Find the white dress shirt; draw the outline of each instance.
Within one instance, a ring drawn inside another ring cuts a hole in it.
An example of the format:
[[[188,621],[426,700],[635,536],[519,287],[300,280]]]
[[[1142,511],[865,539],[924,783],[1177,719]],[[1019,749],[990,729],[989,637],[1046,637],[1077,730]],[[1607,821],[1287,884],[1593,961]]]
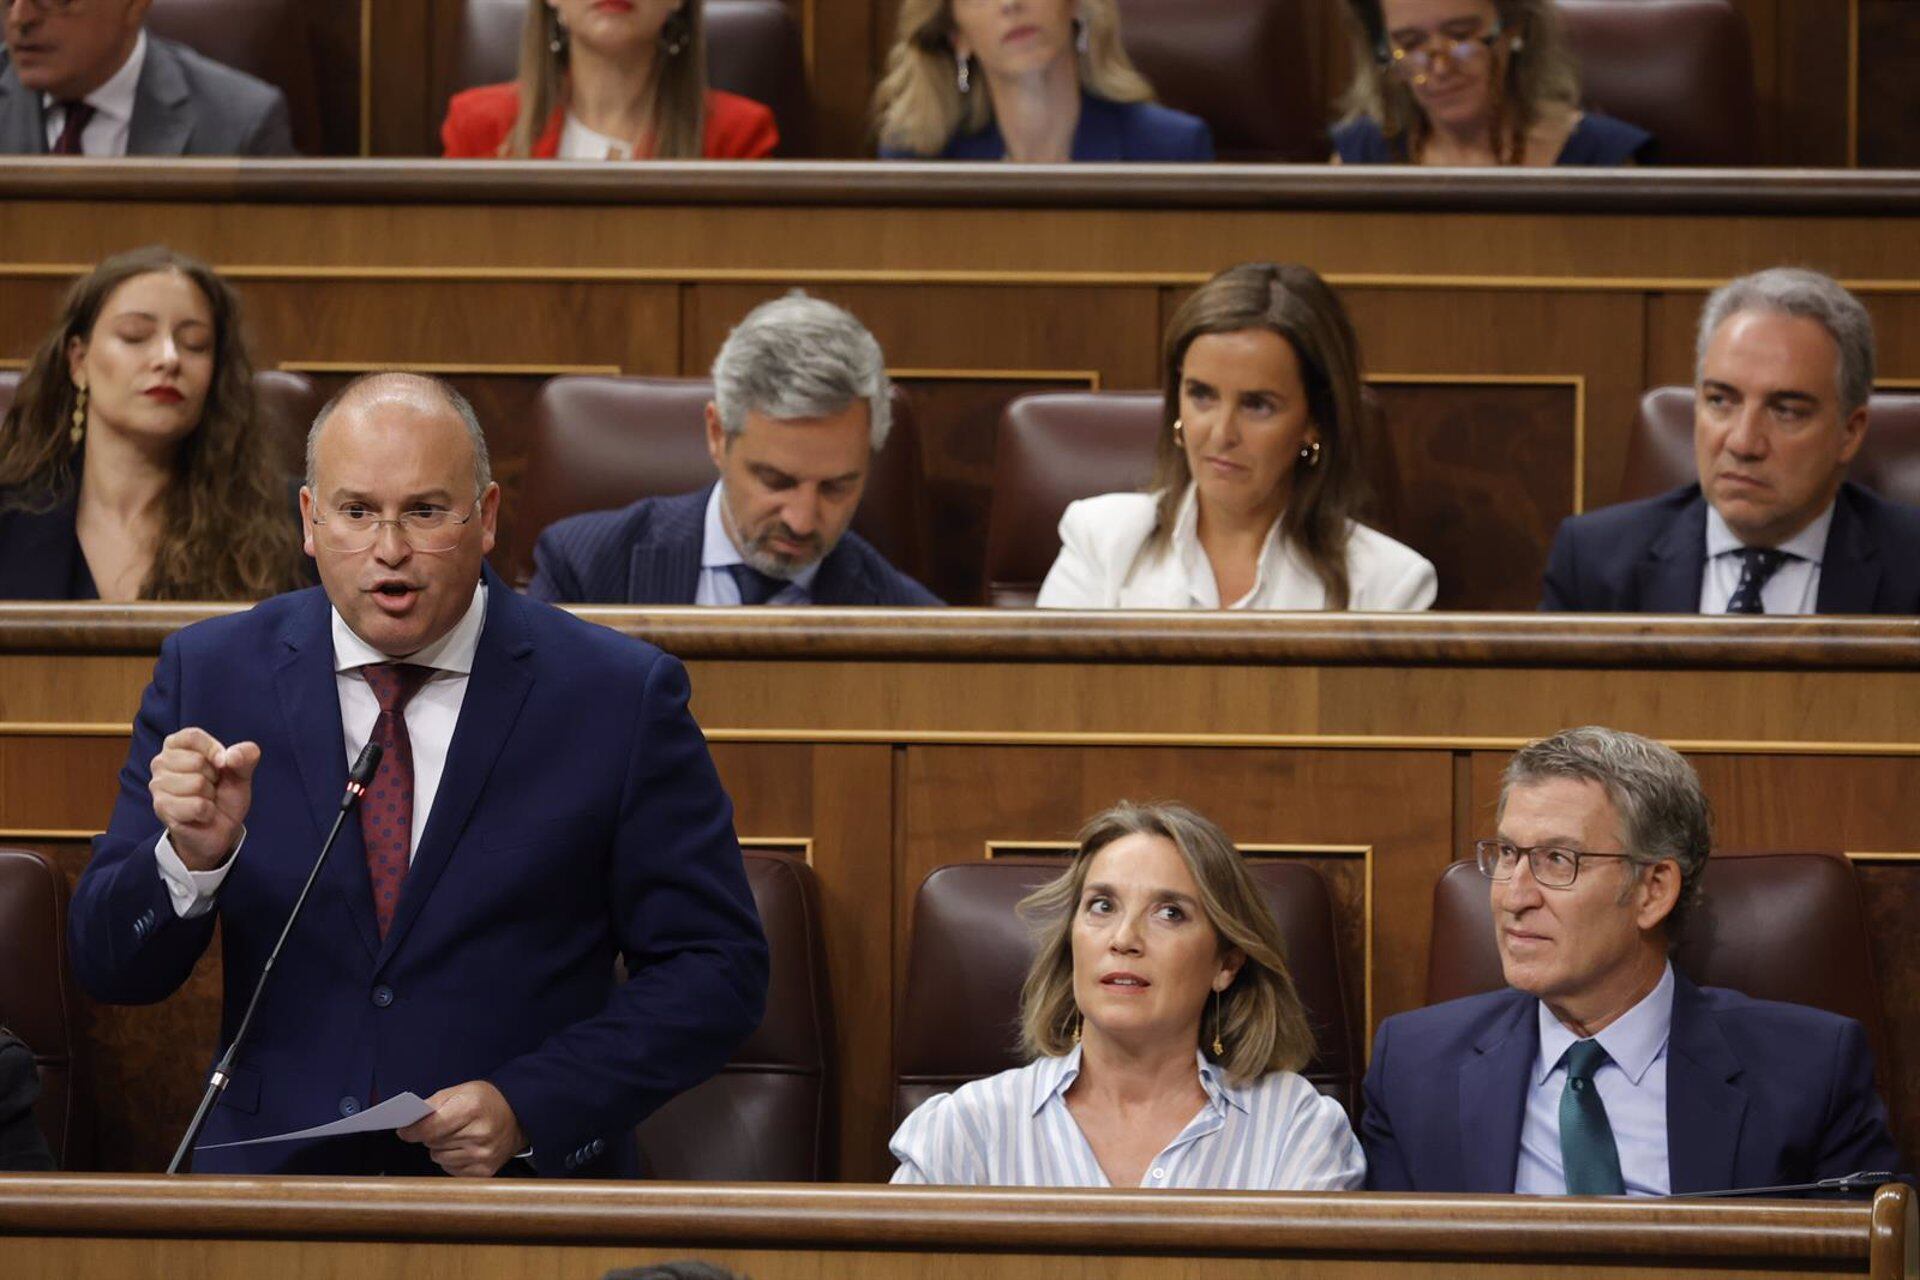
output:
[[[1067,1056],[1047,1057],[932,1098],[915,1110],[894,1134],[889,1147],[900,1163],[892,1182],[939,1185],[1105,1187],[1111,1186],[1064,1099],[1080,1070],[1082,1049],[1077,1044]],[[1339,1190],[1359,1188],[1365,1177],[1365,1157],[1341,1107],[1294,1072],[1274,1071],[1239,1086],[1196,1049],[1196,1067],[1206,1101],[1185,1128],[1150,1162],[1140,1185],[1150,1189]]]
[[[741,606],[742,600],[738,583],[727,567],[746,562],[727,530],[722,510],[722,485],[716,482],[710,493],[705,515],[701,568],[694,601],[696,605],[721,606]],[[812,602],[810,587],[819,570],[821,561],[817,560],[792,577],[791,583],[762,603],[769,605],[806,605]]]
[[[1821,564],[1835,510],[1831,501],[1822,513],[1803,530],[1777,548],[1790,554],[1760,590],[1765,614],[1816,614]],[[1716,509],[1708,503],[1706,531],[1706,555],[1699,612],[1703,614],[1724,614],[1740,580],[1742,563],[1738,553],[1744,546]]]
[[[569,111],[565,116],[556,154],[558,159],[594,161],[629,160],[633,158],[633,148],[631,144],[592,129]]]
[[[416,851],[430,815],[469,680],[486,610],[486,586],[477,586],[472,604],[455,627],[438,641],[399,661],[435,668],[435,673],[407,704],[404,715],[413,755],[414,789],[409,858]],[[369,739],[378,714],[378,702],[360,668],[396,660],[370,646],[350,629],[336,609],[330,617],[337,688],[348,768]],[[226,863],[210,871],[192,871],[185,866],[163,832],[156,847],[156,858],[177,915],[190,919],[212,909],[216,892],[238,859],[245,833]]]
[[[1592,1076],[1612,1132],[1627,1195],[1664,1196],[1671,1192],[1667,1118],[1667,1059],[1674,991],[1674,974],[1669,963],[1653,991],[1593,1037],[1609,1055]],[[1560,1140],[1560,1104],[1568,1073],[1562,1058],[1578,1037],[1539,1003],[1539,1050],[1530,1076],[1514,1190],[1519,1194],[1566,1195],[1567,1189]]]
[[[1079,608],[1212,609],[1223,607],[1212,569],[1197,535],[1198,506],[1195,487],[1190,484],[1178,507],[1169,541],[1158,550],[1144,551],[1155,521],[1156,497],[1148,493],[1114,493],[1070,503],[1058,527],[1063,547],[1039,592],[1038,607]],[[1364,525],[1350,522],[1346,554],[1350,585],[1348,609],[1357,611],[1429,609],[1438,584],[1432,564],[1411,549]],[[1325,586],[1305,555],[1285,535],[1277,517],[1260,555],[1253,587],[1227,608],[1255,610],[1321,610],[1327,608]]]
[[[95,114],[82,130],[80,142],[82,154],[91,157],[123,158],[127,151],[138,82],[147,54],[147,38],[144,28],[139,34],[131,54],[116,73],[82,100],[95,109]],[[65,129],[66,112],[51,95],[41,94],[47,145],[51,151]]]

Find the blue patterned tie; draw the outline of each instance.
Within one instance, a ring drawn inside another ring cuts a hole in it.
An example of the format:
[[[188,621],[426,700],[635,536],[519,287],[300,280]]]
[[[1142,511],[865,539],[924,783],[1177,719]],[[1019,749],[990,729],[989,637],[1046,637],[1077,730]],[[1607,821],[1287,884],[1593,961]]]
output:
[[[793,584],[788,580],[764,573],[744,563],[736,563],[725,566],[726,570],[735,581],[738,587],[742,605],[752,606],[763,604],[772,597]]]
[[[1788,559],[1796,557],[1777,549],[1767,548],[1742,547],[1733,553],[1741,560],[1741,571],[1737,586],[1729,599],[1726,611],[1730,614],[1764,614],[1765,610],[1761,593],[1763,588]]]
[[[1569,1072],[1559,1106],[1560,1139],[1567,1190],[1570,1195],[1624,1195],[1624,1186],[1615,1142],[1602,1099],[1593,1080],[1593,1074],[1610,1056],[1596,1040],[1577,1040],[1563,1056]]]

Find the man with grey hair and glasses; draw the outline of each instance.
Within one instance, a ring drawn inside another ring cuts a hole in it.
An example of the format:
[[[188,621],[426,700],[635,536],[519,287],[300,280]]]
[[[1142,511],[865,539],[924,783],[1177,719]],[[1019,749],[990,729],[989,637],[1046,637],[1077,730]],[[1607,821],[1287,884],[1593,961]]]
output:
[[[1874,372],[1874,336],[1868,312],[1848,291],[1823,273],[1797,268],[1775,268],[1734,280],[1711,295],[1702,313],[1697,336],[1694,449],[1699,481],[1656,497],[1614,506],[1563,521],[1550,552],[1542,607],[1549,610],[1725,614],[1920,614],[1920,509],[1887,500],[1844,478],[1865,437]]]
[[[1870,1051],[1861,1024],[1831,1013],[1696,985],[1674,968],[1669,955],[1698,894],[1712,840],[1708,804],[1692,767],[1667,746],[1630,733],[1589,725],[1529,743],[1505,769],[1494,837],[1476,842],[1475,857],[1488,882],[1496,944],[1508,987],[1388,1018],[1379,1027],[1367,1073],[1361,1134],[1372,1190],[1597,1195],[1656,1195],[1802,1184],[1863,1171],[1904,1170],[1874,1085]]]
[[[890,387],[880,346],[854,315],[797,291],[754,308],[728,336],[713,365],[714,398],[705,408],[707,447],[720,476],[715,484],[691,494],[643,499],[618,510],[583,514],[557,521],[541,534],[535,548],[536,571],[528,592],[540,599],[570,603],[919,606],[943,603],[849,529],[877,453],[890,432]]]

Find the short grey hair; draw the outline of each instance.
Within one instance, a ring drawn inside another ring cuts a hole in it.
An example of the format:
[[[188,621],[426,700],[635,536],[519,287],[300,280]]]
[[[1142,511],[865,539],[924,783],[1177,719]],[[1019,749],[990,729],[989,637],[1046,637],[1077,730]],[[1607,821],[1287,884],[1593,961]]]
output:
[[[1583,726],[1531,742],[1514,755],[1503,774],[1499,808],[1503,815],[1511,789],[1555,778],[1599,783],[1620,817],[1622,841],[1636,868],[1670,859],[1680,867],[1681,889],[1665,924],[1669,940],[1677,938],[1683,922],[1701,899],[1701,881],[1712,846],[1711,810],[1695,770],[1682,756],[1662,743],[1628,732],[1600,726]]]
[[[1844,416],[1868,404],[1875,377],[1875,340],[1871,319],[1861,302],[1834,279],[1816,270],[1779,266],[1733,280],[1710,295],[1700,315],[1696,352],[1696,386],[1701,379],[1708,347],[1722,323],[1741,313],[1758,311],[1814,320],[1832,336],[1838,351],[1836,382]]]
[[[356,376],[327,401],[315,417],[306,438],[304,470],[304,483],[309,490],[315,490],[317,443],[323,426],[341,405],[371,383],[384,382],[427,387],[436,393],[459,417],[467,430],[474,450],[476,497],[484,493],[492,481],[489,450],[477,414],[469,400],[446,380],[427,374],[393,371],[376,371]]]
[[[712,366],[716,408],[727,438],[736,437],[744,430],[746,415],[753,411],[777,420],[816,418],[836,414],[864,398],[870,411],[870,447],[877,452],[884,444],[891,426],[891,388],[879,342],[849,311],[795,289],[784,297],[757,306],[729,333]]]

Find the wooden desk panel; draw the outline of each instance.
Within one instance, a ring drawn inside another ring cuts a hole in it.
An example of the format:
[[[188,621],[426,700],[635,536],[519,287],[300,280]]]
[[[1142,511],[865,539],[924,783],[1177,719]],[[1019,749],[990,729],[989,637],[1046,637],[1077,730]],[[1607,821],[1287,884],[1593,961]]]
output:
[[[1236,838],[1315,863],[1332,880],[1357,1008],[1371,1026],[1422,997],[1433,876],[1487,827],[1499,766],[1523,740],[1575,723],[1604,722],[1659,736],[1689,751],[1699,766],[1728,848],[1838,848],[1854,856],[1864,890],[1893,1049],[1886,1077],[1906,1150],[1920,1146],[1920,950],[1911,927],[1920,886],[1920,709],[1911,694],[1920,653],[1914,621],[1648,618],[1079,615],[976,611],[593,609],[585,616],[659,643],[689,662],[694,702],[747,840],[805,844],[819,877],[836,1022],[842,1174],[855,1180],[884,1177],[891,1105],[892,1033],[914,888],[932,866],[987,856],[991,841],[1065,841],[1091,812],[1121,798],[1184,798],[1221,819]],[[132,713],[161,637],[208,610],[170,606],[6,606],[0,606],[0,841],[45,848],[76,876],[108,811]],[[92,1086],[109,1134],[104,1168],[157,1168],[198,1092],[192,1081],[215,1036],[218,957],[210,955],[188,989],[155,1009],[95,1011]]]
[[[826,1277],[1158,1278],[1429,1277],[1743,1277],[1867,1276],[1880,1280],[1914,1276],[1914,1194],[1906,1187],[1884,1187],[1871,1203],[1671,1202],[1346,1194],[1021,1191],[864,1187],[828,1189],[680,1184],[465,1183],[373,1180],[35,1177],[0,1175],[0,1257],[11,1280],[107,1275],[129,1280],[297,1274],[309,1280],[415,1280],[419,1277],[595,1278],[611,1267],[695,1255],[771,1280]]]

